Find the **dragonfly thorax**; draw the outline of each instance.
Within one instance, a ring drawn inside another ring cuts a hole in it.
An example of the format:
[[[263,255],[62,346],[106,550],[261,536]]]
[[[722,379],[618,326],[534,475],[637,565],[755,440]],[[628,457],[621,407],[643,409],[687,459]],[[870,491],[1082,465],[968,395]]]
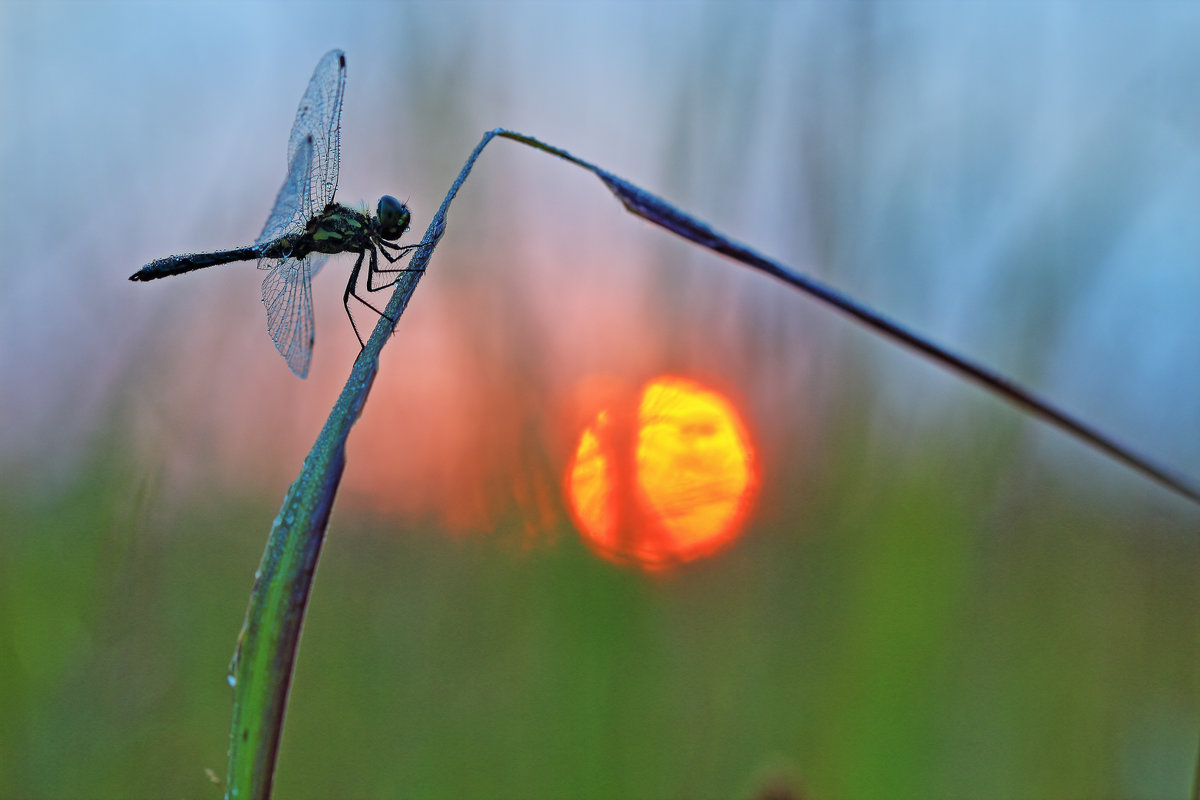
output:
[[[300,257],[305,254],[300,252],[304,244],[308,244],[307,251],[312,252],[335,254],[345,252],[360,252],[369,246],[372,233],[372,222],[369,216],[361,211],[331,202],[323,212],[309,221],[306,227],[306,242],[300,243],[292,253],[293,257]]]

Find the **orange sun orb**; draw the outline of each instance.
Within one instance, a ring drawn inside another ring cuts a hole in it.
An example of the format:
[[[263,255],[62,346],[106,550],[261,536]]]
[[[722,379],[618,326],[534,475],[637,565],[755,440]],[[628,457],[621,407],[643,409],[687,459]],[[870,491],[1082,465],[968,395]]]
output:
[[[683,377],[663,376],[644,386],[634,409],[611,407],[600,411],[582,433],[565,479],[569,507],[586,541],[605,558],[654,570],[711,555],[738,537],[757,482],[752,444],[737,412],[725,397]]]

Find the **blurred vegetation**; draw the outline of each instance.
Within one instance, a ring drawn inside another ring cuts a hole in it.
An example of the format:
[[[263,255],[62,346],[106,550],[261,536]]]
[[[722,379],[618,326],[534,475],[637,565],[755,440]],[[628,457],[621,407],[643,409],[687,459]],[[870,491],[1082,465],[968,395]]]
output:
[[[301,410],[324,403],[322,384],[278,384],[287,409],[264,419],[245,336],[262,336],[254,275],[227,278],[223,290],[246,303],[218,319],[215,302],[182,307],[118,293],[138,261],[188,242],[223,244],[234,220],[253,236],[276,189],[285,130],[310,58],[337,43],[353,53],[356,82],[393,54],[394,95],[358,96],[343,192],[402,189],[437,198],[480,131],[507,122],[570,147],[932,335],[996,366],[1184,469],[1195,467],[1193,344],[1195,30],[1185,6],[1159,4],[1157,16],[1121,4],[968,8],[879,3],[706,5],[693,31],[595,9],[564,32],[504,5],[475,18],[453,3],[373,8],[369,25],[337,6],[283,18],[274,7],[240,21],[204,6],[177,20],[175,6],[54,10],[10,32],[8,109],[19,136],[5,165],[7,211],[4,408],[10,444],[0,475],[0,798],[219,797],[204,770],[223,776],[231,709],[225,674],[283,481],[266,497],[193,482],[181,494],[152,470],[161,453],[185,451],[201,472],[230,468],[215,433],[278,426],[246,448],[287,464],[280,442],[312,441]],[[357,517],[336,506],[299,654],[276,780],[277,797],[747,797],[768,791],[812,798],[1181,798],[1191,782],[1200,718],[1200,528],[1196,510],[1085,452],[1087,470],[1064,476],[1070,458],[1039,458],[1058,436],[1008,410],[927,390],[936,369],[876,342],[844,358],[866,335],[763,282],[734,283],[726,269],[655,233],[654,293],[634,287],[618,307],[649,306],[701,369],[745,367],[750,400],[812,420],[808,434],[771,430],[760,508],[743,540],[718,556],[666,575],[647,575],[598,560],[564,524],[531,542],[515,500],[506,524],[472,536],[450,536],[426,521]],[[547,414],[528,354],[581,308],[562,299],[622,281],[620,251],[573,263],[598,242],[641,235],[596,185],[585,187],[623,227],[578,239],[585,214],[551,191],[568,171],[539,157],[506,168],[498,151],[457,207],[453,238],[479,252],[445,266],[463,352],[489,354],[492,383],[522,386],[525,415]],[[111,443],[141,440],[118,422],[88,454],[70,444],[93,434],[98,384],[126,403],[148,393],[151,428],[172,434],[136,454]],[[629,363],[589,345],[639,321],[600,313],[569,357],[583,371]],[[249,118],[284,120],[268,137],[271,174],[247,181],[213,160],[238,152],[242,167],[269,162],[246,144]],[[204,355],[154,377],[155,393],[122,379],[187,342]],[[101,198],[80,225],[43,212],[66,197]],[[406,390],[441,375],[416,358],[404,362]],[[463,300],[475,295],[518,310],[486,317]],[[555,275],[554,283],[550,314],[529,293]],[[1161,206],[1171,213],[1139,239],[1139,224]],[[546,250],[545,269],[521,271],[526,253]],[[434,339],[445,330],[409,327],[404,340]],[[246,78],[247,52],[259,54],[260,84]],[[536,229],[531,247],[504,232]],[[42,472],[75,476],[47,489]],[[232,125],[195,124],[219,111]],[[43,459],[20,476],[12,464]]]
[[[1196,741],[1200,540],[1182,515],[1081,503],[1056,488],[1053,477],[1004,453],[1012,429],[972,437],[995,445],[983,459],[948,434],[902,449],[867,436],[850,411],[818,444],[820,472],[768,476],[762,509],[742,541],[713,559],[664,575],[647,575],[600,561],[567,530],[531,542],[515,505],[509,523],[488,534],[454,537],[334,512],[293,684],[276,785],[279,797],[746,797],[782,784],[807,797],[1177,797],[1186,793]],[[105,450],[68,490],[48,496],[6,491],[0,504],[0,797],[218,796],[203,770],[223,774],[230,707],[225,671],[275,504],[271,500],[218,495],[167,500],[120,453]]]

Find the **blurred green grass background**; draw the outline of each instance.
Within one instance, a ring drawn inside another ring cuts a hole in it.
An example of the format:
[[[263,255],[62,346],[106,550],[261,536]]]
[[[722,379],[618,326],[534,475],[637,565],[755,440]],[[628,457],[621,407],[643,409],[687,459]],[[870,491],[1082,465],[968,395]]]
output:
[[[458,537],[335,513],[315,587],[287,717],[276,789],[280,797],[747,797],[777,777],[811,797],[1179,797],[1186,792],[1196,740],[1200,546],[1184,515],[1142,516],[1081,504],[1056,490],[1051,475],[1027,475],[1005,501],[961,488],[962,453],[950,442],[930,441],[882,474],[850,455],[869,446],[847,425],[822,447],[827,476],[820,492],[782,504],[717,558],[663,575],[647,575],[599,560],[567,531],[553,544],[530,547],[518,511],[492,534]],[[0,502],[0,702],[0,797],[217,796],[203,769],[223,773],[230,693],[223,678],[274,505],[260,498],[186,497],[170,511],[149,497],[144,473],[110,450],[53,504],[5,494]],[[974,459],[973,487],[1006,480],[1003,462]]]

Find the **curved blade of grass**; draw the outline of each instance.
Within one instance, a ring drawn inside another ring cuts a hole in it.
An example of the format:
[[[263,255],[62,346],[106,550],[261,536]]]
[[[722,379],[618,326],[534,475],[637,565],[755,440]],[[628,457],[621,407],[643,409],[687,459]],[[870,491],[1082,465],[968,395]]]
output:
[[[302,622],[319,553],[344,465],[346,440],[364,405],[377,371],[379,353],[406,307],[443,232],[448,208],[486,145],[495,137],[511,139],[564,159],[594,173],[635,214],[682,237],[773,276],[835,308],[882,335],[908,347],[1093,446],[1135,470],[1195,502],[1200,502],[1198,489],[991,370],[948,351],[836,291],[734,241],[637,186],[563,150],[515,132],[497,128],[484,134],[438,209],[406,272],[400,273],[386,310],[353,366],[352,372],[275,520],[252,590],[249,607],[230,668],[229,680],[235,691],[226,796],[233,798],[264,798],[269,797],[287,698]]]
[[[1154,481],[1194,502],[1200,503],[1200,489],[1181,476],[1172,472],[1058,408],[995,371],[952,352],[816,280],[757,253],[752,249],[729,238],[656,196],[627,181],[561,149],[516,132],[497,130],[493,134],[518,141],[571,162],[595,174],[623,204],[628,211],[697,244],[764,272],[835,308],[878,333],[921,354],[951,371],[975,382],[1025,411],[1063,430]]]
[[[375,329],[355,362],[348,380],[275,519],[255,580],[248,609],[229,670],[229,681],[235,692],[226,785],[226,798],[266,798],[270,795],[282,724],[305,608],[332,506],[345,464],[345,444],[351,428],[358,419],[378,369],[378,354],[406,307],[445,228],[445,212],[490,136],[476,147],[427,229],[423,245],[415,250],[407,271],[399,273],[394,291]]]

